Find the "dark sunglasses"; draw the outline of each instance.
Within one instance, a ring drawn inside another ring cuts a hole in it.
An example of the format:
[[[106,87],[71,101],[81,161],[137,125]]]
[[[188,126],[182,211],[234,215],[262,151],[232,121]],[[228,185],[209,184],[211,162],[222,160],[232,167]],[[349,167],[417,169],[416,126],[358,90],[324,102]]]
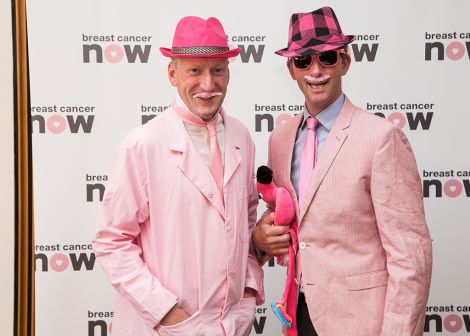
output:
[[[344,53],[342,49],[333,50],[319,53],[317,53],[312,55],[298,56],[291,58],[296,68],[304,70],[309,68],[313,62],[313,60],[315,57],[321,65],[325,67],[330,67],[338,64],[339,54]]]

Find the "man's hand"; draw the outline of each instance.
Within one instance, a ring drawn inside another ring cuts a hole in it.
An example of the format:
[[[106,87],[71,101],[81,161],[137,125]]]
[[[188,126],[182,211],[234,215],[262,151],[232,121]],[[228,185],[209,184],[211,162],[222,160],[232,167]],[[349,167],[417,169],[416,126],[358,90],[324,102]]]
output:
[[[249,287],[245,287],[243,297],[244,298],[256,297],[257,293],[258,292],[254,289]]]
[[[175,325],[184,321],[190,317],[184,310],[174,306],[164,317],[160,322],[160,325],[165,326],[170,326]]]
[[[278,255],[288,253],[288,246],[291,240],[291,236],[288,232],[290,226],[273,226],[274,218],[274,211],[266,215],[262,218],[260,223],[255,227],[252,233],[252,238],[254,243],[257,248],[271,255]]]

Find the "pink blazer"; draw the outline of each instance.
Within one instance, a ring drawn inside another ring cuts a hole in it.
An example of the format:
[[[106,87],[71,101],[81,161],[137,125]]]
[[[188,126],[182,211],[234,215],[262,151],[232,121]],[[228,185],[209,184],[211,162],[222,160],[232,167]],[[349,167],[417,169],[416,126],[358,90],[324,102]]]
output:
[[[104,198],[99,224],[93,244],[97,257],[110,281],[119,293],[115,309],[112,330],[113,336],[144,335],[246,335],[253,322],[255,302],[260,305],[264,301],[263,272],[249,247],[251,232],[256,220],[257,193],[254,184],[253,173],[255,149],[249,133],[238,120],[224,115],[225,137],[224,207],[215,182],[206,164],[192,144],[181,121],[170,107],[167,112],[133,131],[121,144]],[[176,303],[192,316],[180,324],[170,327],[159,326],[159,322]],[[244,287],[254,288],[259,293],[257,298],[243,299]]]
[[[423,334],[425,310],[430,284],[432,264],[432,251],[430,235],[425,221],[421,182],[412,150],[405,136],[397,126],[385,120],[357,108],[347,99],[331,131],[316,164],[304,204],[295,204],[299,226],[299,250],[297,261],[301,266],[307,304],[312,321],[320,336],[415,336]],[[269,165],[273,170],[276,183],[287,188],[296,200],[295,192],[290,180],[291,162],[296,133],[302,118],[301,113],[288,122],[276,128],[271,136],[269,144]]]

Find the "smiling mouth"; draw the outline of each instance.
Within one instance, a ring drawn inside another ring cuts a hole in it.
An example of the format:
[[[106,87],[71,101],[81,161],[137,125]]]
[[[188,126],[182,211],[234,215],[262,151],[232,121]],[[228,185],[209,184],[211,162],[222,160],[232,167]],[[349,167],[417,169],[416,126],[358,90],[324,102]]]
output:
[[[312,77],[307,75],[303,77],[305,81],[310,87],[315,88],[320,88],[327,84],[329,82],[330,78],[328,75],[320,77]]]
[[[195,99],[197,98],[205,100],[209,100],[215,97],[222,96],[222,92],[204,92],[196,94],[195,94],[191,97]]]

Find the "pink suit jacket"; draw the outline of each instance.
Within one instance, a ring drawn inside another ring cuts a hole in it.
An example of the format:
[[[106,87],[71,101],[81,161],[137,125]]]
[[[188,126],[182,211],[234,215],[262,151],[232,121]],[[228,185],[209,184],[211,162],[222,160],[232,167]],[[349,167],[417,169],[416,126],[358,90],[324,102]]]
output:
[[[432,251],[430,235],[425,221],[421,182],[412,150],[406,138],[399,128],[390,122],[358,109],[347,98],[320,154],[307,190],[305,204],[299,204],[290,177],[292,155],[297,130],[303,118],[302,113],[275,129],[271,136],[269,144],[269,165],[273,170],[276,183],[288,189],[295,201],[299,226],[299,250],[297,261],[301,266],[305,295],[313,325],[320,336],[417,336],[423,334],[425,310],[430,284],[432,264]]]
[[[249,247],[252,228],[256,221],[257,192],[254,184],[253,173],[255,149],[249,133],[238,120],[224,115],[225,137],[224,207],[215,182],[205,162],[192,144],[182,122],[171,109],[135,130],[121,143],[103,201],[101,216],[93,243],[97,257],[111,283],[119,291],[112,327],[113,336],[137,335],[141,336],[160,335],[246,335],[253,323],[255,302],[260,305],[264,299],[262,271]],[[188,320],[171,327],[160,326],[159,322],[175,304],[191,315]],[[245,287],[251,287],[258,292],[257,298],[242,299]]]

